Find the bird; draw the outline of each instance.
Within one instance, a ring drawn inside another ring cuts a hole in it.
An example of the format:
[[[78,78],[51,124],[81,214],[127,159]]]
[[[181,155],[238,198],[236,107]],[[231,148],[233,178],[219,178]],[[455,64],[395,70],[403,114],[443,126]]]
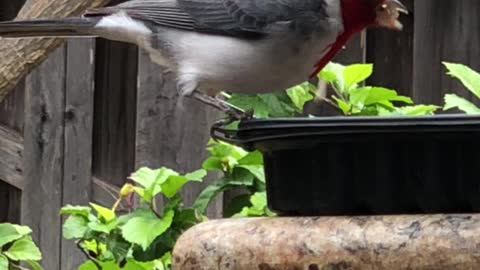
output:
[[[115,5],[87,10],[82,16],[53,19],[40,19],[0,22],[0,37],[9,38],[50,37],[97,37],[135,44],[147,52],[154,63],[166,67],[175,73],[177,80],[177,88],[181,95],[191,97],[222,111],[232,119],[244,119],[252,116],[228,103],[218,95],[222,92],[245,94],[258,94],[282,91],[311,79],[326,66],[353,36],[368,28],[385,28],[398,31],[402,30],[401,13],[408,13],[407,8],[398,0],[131,0]]]

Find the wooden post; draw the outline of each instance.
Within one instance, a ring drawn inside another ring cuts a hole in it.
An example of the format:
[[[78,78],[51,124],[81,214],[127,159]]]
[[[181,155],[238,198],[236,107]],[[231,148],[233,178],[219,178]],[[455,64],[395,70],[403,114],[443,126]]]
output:
[[[24,154],[25,180],[24,189],[22,194],[21,217],[22,224],[30,226],[34,233],[34,239],[45,255],[42,264],[44,268],[54,270],[61,269],[61,218],[58,211],[62,207],[64,143],[64,137],[65,79],[65,47],[61,47],[43,64],[27,78],[26,87],[26,115],[24,136],[25,146]]]
[[[71,40],[66,43],[66,58],[64,126],[64,149],[62,193],[62,206],[67,204],[78,205],[87,205],[91,201],[92,185],[92,145],[94,86],[94,40],[90,39],[86,40]],[[61,247],[61,269],[77,269],[85,260],[84,256],[77,247],[73,241],[62,240]]]

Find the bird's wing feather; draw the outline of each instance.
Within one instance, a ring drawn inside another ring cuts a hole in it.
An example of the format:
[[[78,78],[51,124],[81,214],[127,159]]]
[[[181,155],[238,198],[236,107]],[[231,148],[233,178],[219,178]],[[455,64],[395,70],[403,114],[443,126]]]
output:
[[[120,5],[92,10],[85,16],[105,15],[123,11],[136,19],[145,20],[157,25],[187,30],[242,36],[261,35],[270,34],[274,32],[290,31],[294,28],[303,28],[300,30],[308,30],[314,27],[317,23],[326,19],[325,0],[131,0]]]

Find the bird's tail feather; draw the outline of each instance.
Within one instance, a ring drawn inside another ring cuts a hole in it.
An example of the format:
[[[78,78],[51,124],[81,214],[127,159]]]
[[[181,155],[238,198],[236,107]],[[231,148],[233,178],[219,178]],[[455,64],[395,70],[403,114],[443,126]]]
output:
[[[24,37],[63,36],[67,37],[70,36],[92,36],[91,31],[98,21],[98,18],[87,18],[82,17],[78,18],[51,19],[29,20],[0,22],[0,37]]]

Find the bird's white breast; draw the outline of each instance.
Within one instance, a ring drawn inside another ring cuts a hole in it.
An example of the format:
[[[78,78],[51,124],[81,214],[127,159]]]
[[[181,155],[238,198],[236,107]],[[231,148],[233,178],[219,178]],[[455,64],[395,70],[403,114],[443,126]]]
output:
[[[330,45],[334,43],[337,36],[336,32],[303,38],[294,35],[258,40],[245,40],[228,37],[176,31],[168,31],[169,39],[174,41],[175,58],[170,61],[174,63],[180,80],[194,80],[199,89],[210,94],[214,94],[220,91],[227,91],[237,93],[263,93],[284,90],[307,80],[314,69],[316,64],[328,50]]]

